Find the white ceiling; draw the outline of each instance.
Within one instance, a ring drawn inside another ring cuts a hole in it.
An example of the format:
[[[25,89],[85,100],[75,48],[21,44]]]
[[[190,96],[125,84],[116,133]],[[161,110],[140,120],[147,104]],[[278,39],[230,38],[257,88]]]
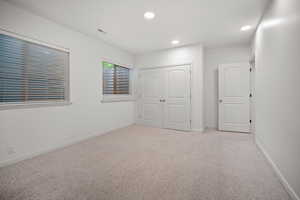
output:
[[[197,43],[201,43],[207,46],[213,46],[240,43],[248,43],[252,37],[254,29],[247,32],[241,32],[240,27],[247,24],[256,26],[261,16],[266,5],[269,0],[25,0],[7,0],[18,6],[22,7],[42,16],[61,24],[66,25],[77,30],[99,38],[130,52],[137,54],[149,51],[174,47],[170,42],[174,39],[180,40],[180,45],[184,45]],[[155,19],[151,21],[147,21],[142,17],[145,11],[153,11],[156,15]],[[99,27],[108,33],[103,34],[96,31]]]

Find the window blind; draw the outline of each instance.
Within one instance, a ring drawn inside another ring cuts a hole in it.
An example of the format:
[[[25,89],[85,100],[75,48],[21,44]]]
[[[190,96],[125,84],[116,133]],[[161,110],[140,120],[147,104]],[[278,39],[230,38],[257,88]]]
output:
[[[103,94],[128,94],[130,93],[129,89],[130,75],[130,71],[128,68],[117,65],[111,64],[113,63],[103,62]]]
[[[0,34],[0,103],[9,103],[32,102],[40,101],[47,102],[66,100],[67,96],[67,84],[66,75],[69,63],[69,53],[23,40],[3,34]]]

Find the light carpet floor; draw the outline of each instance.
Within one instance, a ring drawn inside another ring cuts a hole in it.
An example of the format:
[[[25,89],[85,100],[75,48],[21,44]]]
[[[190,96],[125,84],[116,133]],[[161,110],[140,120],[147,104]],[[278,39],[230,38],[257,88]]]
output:
[[[5,167],[0,169],[0,200],[7,200],[288,200],[289,197],[271,168],[254,143],[253,136],[248,134],[219,132],[213,131],[202,133],[195,133],[183,132],[138,126],[130,126],[71,146]]]

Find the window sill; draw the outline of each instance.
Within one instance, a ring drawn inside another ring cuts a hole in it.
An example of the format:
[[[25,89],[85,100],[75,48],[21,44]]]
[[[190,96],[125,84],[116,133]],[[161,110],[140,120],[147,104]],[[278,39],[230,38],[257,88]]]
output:
[[[130,95],[128,96],[129,95],[123,96],[116,96],[110,95],[108,96],[103,96],[103,99],[100,101],[103,103],[120,102],[122,102],[135,101],[135,98],[134,97]]]
[[[34,108],[46,107],[61,106],[71,105],[72,103],[68,101],[61,101],[57,102],[35,102],[29,103],[31,102],[25,103],[8,103],[0,104],[0,111],[3,110],[19,109]]]

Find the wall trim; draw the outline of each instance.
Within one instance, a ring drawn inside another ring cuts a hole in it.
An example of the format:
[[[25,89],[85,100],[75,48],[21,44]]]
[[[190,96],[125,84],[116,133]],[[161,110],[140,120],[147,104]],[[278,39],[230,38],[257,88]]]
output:
[[[299,197],[291,186],[281,172],[279,168],[276,164],[272,159],[271,157],[264,147],[260,139],[259,139],[256,134],[255,138],[255,142],[257,146],[262,153],[265,157],[275,172],[279,179],[281,183],[285,189],[292,199],[293,200],[300,200],[300,198]]]
[[[55,151],[72,145],[75,144],[79,143],[92,138],[106,134],[109,134],[109,132],[119,129],[128,127],[132,125],[134,124],[132,124],[117,128],[109,129],[107,131],[99,133],[99,132],[89,134],[89,135],[82,137],[74,137],[73,140],[69,141],[65,141],[57,145],[45,148],[45,149],[35,152],[28,153],[22,154],[18,156],[13,157],[2,161],[0,161],[0,168],[17,163],[24,160],[31,159],[40,155],[41,155]]]
[[[191,131],[196,132],[202,132],[200,133],[204,132],[204,128],[201,128],[197,129],[191,129]]]
[[[66,52],[66,53],[70,53],[70,49],[65,47],[63,47],[59,45],[54,44],[50,44],[49,42],[42,41],[38,39],[23,35],[13,31],[7,30],[9,29],[0,28],[0,33],[6,35],[17,38],[18,39],[33,43],[44,46],[50,48]]]

